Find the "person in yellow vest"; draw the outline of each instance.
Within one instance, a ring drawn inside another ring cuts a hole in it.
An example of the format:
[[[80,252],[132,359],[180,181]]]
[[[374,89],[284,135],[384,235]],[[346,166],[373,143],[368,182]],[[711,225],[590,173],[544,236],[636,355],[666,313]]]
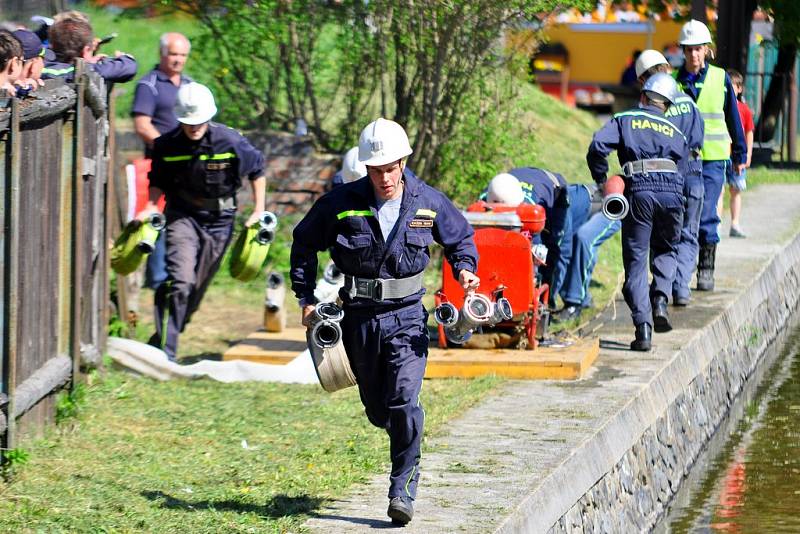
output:
[[[737,100],[731,80],[724,69],[709,64],[706,60],[710,53],[711,35],[707,26],[700,21],[690,20],[681,29],[679,41],[684,53],[685,65],[673,74],[680,88],[694,100],[702,115],[705,127],[702,151],[704,195],[698,238],[700,247],[697,271],[697,290],[710,291],[714,289],[714,270],[716,246],[720,239],[718,228],[720,221],[716,208],[727,174],[732,172],[738,175],[744,171],[747,155],[745,137],[737,106]]]

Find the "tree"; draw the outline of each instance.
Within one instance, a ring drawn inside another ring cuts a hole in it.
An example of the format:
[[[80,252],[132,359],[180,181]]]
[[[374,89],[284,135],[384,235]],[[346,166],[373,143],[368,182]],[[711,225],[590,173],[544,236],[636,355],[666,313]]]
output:
[[[212,3],[198,0],[189,0],[180,4],[202,22],[207,36],[195,41],[205,62],[218,65],[209,81],[224,97],[223,118],[242,128],[256,126],[285,127],[302,117],[323,149],[340,152],[353,145],[361,128],[377,116],[389,117],[404,125],[411,135],[414,152],[410,164],[419,174],[435,181],[443,148],[463,121],[462,104],[477,92],[486,73],[508,66],[510,57],[503,45],[503,31],[535,20],[557,8],[576,7],[586,10],[593,8],[593,0],[513,0],[502,2],[491,0],[345,0],[340,2],[315,0],[225,0]]]

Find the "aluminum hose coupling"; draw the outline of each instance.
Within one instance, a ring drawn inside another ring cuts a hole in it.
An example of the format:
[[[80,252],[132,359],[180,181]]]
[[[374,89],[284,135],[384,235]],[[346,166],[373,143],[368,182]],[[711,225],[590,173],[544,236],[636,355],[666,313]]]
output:
[[[312,315],[310,329],[311,341],[318,347],[324,349],[333,347],[339,343],[342,336],[342,332],[340,322],[344,317],[344,313],[341,307],[334,303],[324,302],[316,304]]]
[[[494,302],[484,295],[477,293],[471,293],[466,296],[462,309],[457,309],[451,302],[445,302],[439,305],[434,311],[434,318],[438,324],[442,324],[447,339],[454,344],[462,344],[469,340],[474,330],[481,326],[491,326],[510,319],[514,316],[509,300],[501,296]]]

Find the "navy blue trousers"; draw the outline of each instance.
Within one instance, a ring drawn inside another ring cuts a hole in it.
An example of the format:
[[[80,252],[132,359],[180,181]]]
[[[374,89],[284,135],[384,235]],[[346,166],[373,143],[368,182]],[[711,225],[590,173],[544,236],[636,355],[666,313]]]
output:
[[[427,312],[419,301],[398,309],[382,312],[378,309],[353,309],[346,307],[342,325],[344,345],[357,380],[360,395],[368,419],[374,426],[386,429],[390,440],[390,456],[392,465],[388,498],[403,496],[415,498],[419,476],[420,447],[423,434],[424,412],[419,399],[428,354]]]
[[[697,264],[699,247],[698,236],[701,215],[704,204],[704,181],[702,175],[690,174],[685,177],[684,193],[686,198],[684,220],[680,238],[677,248],[677,266],[675,278],[672,288],[672,295],[676,297],[689,298],[691,293],[690,287],[693,274]]]
[[[718,228],[721,221],[717,212],[717,204],[723,188],[731,164],[730,160],[721,160],[717,161],[703,161],[703,173],[704,195],[698,238],[700,246],[707,244],[717,244],[720,240]]]
[[[623,294],[631,312],[634,325],[645,323],[653,324],[652,316],[651,297],[660,294],[668,297],[671,291],[676,269],[676,249],[683,223],[684,199],[682,195],[677,193],[643,191],[627,195],[630,205],[630,211],[622,223],[622,250],[625,275]],[[650,267],[654,279],[648,291],[648,258],[651,253]]]
[[[235,211],[186,213],[168,207],[165,213],[167,218],[166,239],[167,251],[166,255],[168,279],[156,290],[154,315],[156,332],[149,342],[165,351],[170,359],[174,360],[177,353],[179,335],[197,309],[214,275],[219,267],[232,236]]]

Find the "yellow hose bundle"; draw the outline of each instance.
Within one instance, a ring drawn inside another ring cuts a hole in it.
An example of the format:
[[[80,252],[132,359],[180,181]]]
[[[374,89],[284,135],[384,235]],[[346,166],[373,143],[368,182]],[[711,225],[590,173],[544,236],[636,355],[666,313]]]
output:
[[[161,213],[155,213],[145,221],[134,220],[128,223],[114,243],[110,260],[112,269],[118,274],[127,275],[135,271],[139,266],[144,257],[153,251],[160,231],[166,226],[166,219]]]
[[[243,282],[247,282],[254,279],[259,273],[267,257],[271,243],[274,239],[274,235],[277,224],[277,217],[270,212],[265,212],[258,222],[244,229],[239,235],[232,248],[230,264],[230,273],[233,278]]]

